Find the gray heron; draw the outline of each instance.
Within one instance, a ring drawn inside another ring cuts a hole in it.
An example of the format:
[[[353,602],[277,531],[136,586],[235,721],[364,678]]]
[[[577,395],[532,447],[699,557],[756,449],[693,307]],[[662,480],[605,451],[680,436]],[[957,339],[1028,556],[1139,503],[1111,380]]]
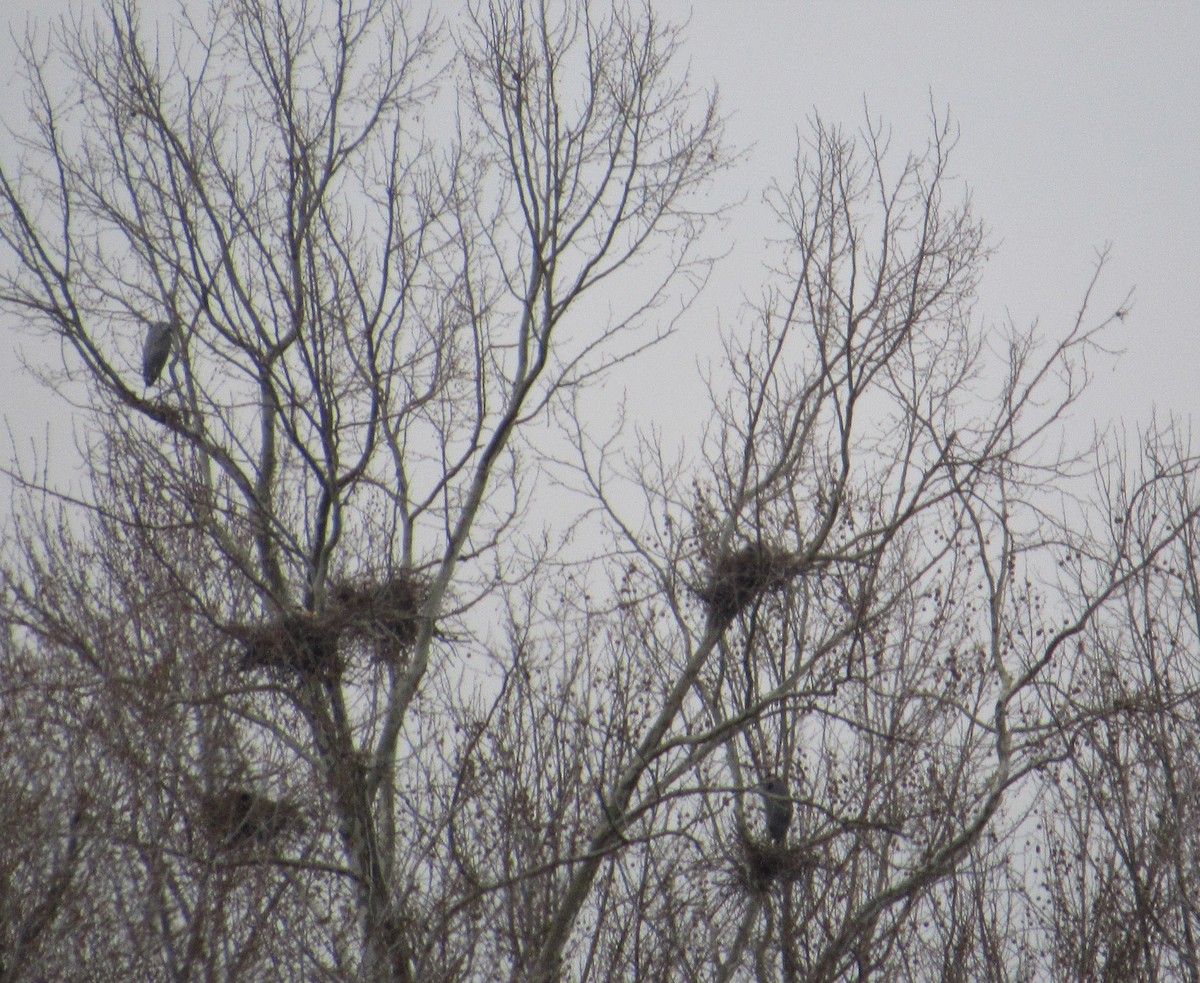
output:
[[[776,844],[783,844],[793,813],[793,804],[789,796],[787,784],[784,779],[776,776],[768,776],[758,787],[763,799],[767,831]]]
[[[152,386],[160,376],[168,361],[177,334],[176,323],[172,321],[155,321],[148,324],[143,353],[142,368],[143,379],[147,387]]]

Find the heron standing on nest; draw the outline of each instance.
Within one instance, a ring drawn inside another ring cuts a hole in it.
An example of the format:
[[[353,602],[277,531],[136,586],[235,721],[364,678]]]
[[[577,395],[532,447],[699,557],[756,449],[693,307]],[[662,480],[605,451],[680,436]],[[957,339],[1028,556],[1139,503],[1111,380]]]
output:
[[[787,784],[783,778],[771,775],[760,784],[759,791],[763,799],[767,831],[776,844],[780,845],[784,842],[793,814],[793,804],[789,796]]]

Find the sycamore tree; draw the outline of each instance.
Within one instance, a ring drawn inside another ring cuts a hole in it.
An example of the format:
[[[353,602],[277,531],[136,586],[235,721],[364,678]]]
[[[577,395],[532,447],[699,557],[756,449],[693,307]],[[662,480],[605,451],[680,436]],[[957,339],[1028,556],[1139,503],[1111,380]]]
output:
[[[1084,836],[1094,865],[1135,838],[1191,835],[1146,811],[1125,810],[1105,840],[1063,817],[1111,814],[1097,789],[1132,770],[1162,803],[1195,796],[1185,739],[1163,721],[1183,700],[1170,660],[1153,662],[1154,700],[1138,755],[1108,753],[1100,727],[1128,727],[1130,698],[1106,683],[1143,664],[1137,605],[1168,568],[1177,612],[1196,611],[1187,550],[1195,534],[1194,462],[1180,442],[1148,441],[1140,457],[1108,461],[1095,446],[1067,449],[1060,427],[1114,318],[1083,304],[1076,322],[1053,330],[990,325],[973,307],[989,243],[967,195],[947,175],[955,131],[938,116],[924,149],[896,154],[874,121],[855,134],[816,120],[788,179],[769,189],[777,265],[725,334],[696,430],[682,450],[589,404],[589,390],[648,356],[693,300],[709,269],[710,178],[738,158],[724,143],[715,100],[687,80],[677,31],[648,6],[482,1],[444,22],[393,0],[324,4],[227,0],[146,21],[131,0],[112,0],[25,45],[28,117],[16,157],[0,162],[0,299],[7,329],[58,338],[63,360],[43,373],[74,408],[82,470],[66,485],[25,464],[9,468],[16,505],[3,550],[0,978],[398,980],[1025,978],[1054,966],[1092,978],[1081,960],[1105,869],[1098,866],[1052,920],[1016,845],[1042,808],[1047,849]],[[1190,907],[1170,924],[1174,958],[1194,961],[1191,860],[1166,846],[1153,871],[1128,863],[1135,897],[1151,875]]]

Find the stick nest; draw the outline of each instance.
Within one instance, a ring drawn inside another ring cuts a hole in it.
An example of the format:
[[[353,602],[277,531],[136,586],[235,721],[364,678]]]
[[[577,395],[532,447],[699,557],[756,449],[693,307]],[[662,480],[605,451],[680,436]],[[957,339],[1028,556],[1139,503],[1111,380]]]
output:
[[[365,637],[373,637],[387,642],[382,651],[391,652],[394,659],[400,651],[411,649],[419,636],[424,606],[428,596],[428,582],[408,570],[382,580],[343,581],[334,584],[330,591],[331,615],[338,620],[344,630]]]
[[[231,631],[244,645],[240,665],[244,670],[263,669],[279,673],[294,673],[303,677],[336,678],[343,668],[338,652],[338,638],[340,627],[334,618],[320,617],[301,611],[291,613],[264,624],[237,626]]]
[[[297,807],[287,801],[274,799],[245,788],[229,788],[201,798],[199,814],[204,829],[215,846],[224,849],[234,849],[249,846],[265,846],[300,826]]]
[[[766,890],[774,883],[790,884],[806,880],[817,865],[815,856],[807,847],[761,842],[742,834],[740,838],[741,849],[737,862],[737,877],[744,887],[756,893]]]
[[[268,622],[230,626],[228,631],[241,645],[240,668],[246,671],[265,670],[278,674],[330,680],[339,678],[347,664],[339,649],[344,636],[372,643],[375,660],[390,664],[398,663],[402,654],[414,646],[419,636],[429,582],[408,570],[381,580],[366,579],[336,582],[330,587],[327,605],[321,615],[295,610]]]
[[[796,557],[784,550],[775,549],[763,543],[751,543],[736,551],[718,556],[711,561],[708,584],[696,592],[705,603],[713,618],[723,622],[731,620],[763,594],[782,588],[800,571]]]

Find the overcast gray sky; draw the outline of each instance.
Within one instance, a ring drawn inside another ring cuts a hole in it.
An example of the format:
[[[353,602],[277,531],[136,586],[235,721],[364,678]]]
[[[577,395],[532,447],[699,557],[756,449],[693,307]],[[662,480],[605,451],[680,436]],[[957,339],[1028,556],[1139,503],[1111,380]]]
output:
[[[786,170],[795,142],[795,126],[815,109],[827,120],[859,124],[864,104],[894,128],[896,150],[921,144],[931,101],[940,109],[948,106],[962,129],[955,170],[973,189],[976,208],[999,247],[984,279],[980,314],[993,321],[1010,314],[1019,325],[1039,317],[1048,333],[1062,329],[1080,300],[1097,249],[1111,242],[1112,258],[1100,295],[1114,304],[1136,285],[1135,307],[1123,330],[1126,353],[1116,367],[1101,367],[1090,407],[1100,415],[1117,406],[1132,419],[1147,418],[1151,406],[1193,413],[1200,340],[1200,3],[994,2],[910,2],[872,3],[696,3],[690,28],[694,72],[717,80],[738,141],[755,142],[756,151],[739,182],[748,188]]]
[[[739,254],[689,316],[696,323],[736,317],[740,293],[758,294],[764,227],[758,192],[774,177],[787,177],[798,131],[815,110],[829,121],[861,126],[865,105],[892,127],[897,151],[924,144],[930,107],[949,108],[962,130],[955,170],[973,190],[976,208],[999,247],[984,279],[979,314],[989,321],[1040,322],[1050,335],[1065,329],[1086,286],[1097,249],[1111,242],[1113,258],[1102,285],[1100,302],[1114,307],[1129,287],[1137,287],[1133,312],[1122,329],[1123,358],[1098,367],[1095,392],[1084,411],[1144,423],[1152,407],[1192,415],[1200,344],[1200,166],[1200,3],[1184,2],[1133,3],[906,0],[867,3],[670,0],[657,6],[670,19],[691,15],[685,44],[695,82],[719,85],[733,143],[754,148],[745,163],[727,176],[729,192],[748,201],[729,231]],[[46,421],[63,412],[53,399],[32,397],[10,356],[0,366],[0,408],[18,434],[42,433]],[[29,17],[43,18],[68,7],[64,0],[4,0],[0,10],[18,35]],[[22,112],[20,90],[11,83],[4,89],[3,118],[11,121]],[[0,38],[0,66],[12,65],[12,40]],[[0,133],[0,154],[11,164],[12,143]],[[7,355],[17,339],[6,329],[2,343]]]

